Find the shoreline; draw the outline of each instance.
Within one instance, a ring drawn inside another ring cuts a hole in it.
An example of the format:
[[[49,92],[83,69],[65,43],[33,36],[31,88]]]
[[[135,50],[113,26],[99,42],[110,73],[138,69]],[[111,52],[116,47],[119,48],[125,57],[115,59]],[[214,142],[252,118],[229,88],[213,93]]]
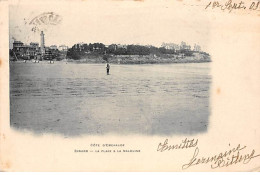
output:
[[[103,63],[97,62],[85,62],[71,61],[65,62],[67,61],[54,61],[54,63],[50,63],[49,61],[40,61],[39,63],[35,63],[29,60],[25,63],[22,61],[24,60],[19,60],[17,61],[9,61],[9,63],[16,63],[23,64],[21,63],[27,64],[83,64],[96,65],[107,64],[107,62],[101,62]],[[161,65],[182,64],[199,64],[206,63],[210,63],[213,61],[200,61],[196,62],[176,62],[160,63],[143,63],[139,64],[135,63],[126,63],[122,64],[114,63],[110,63],[108,64],[115,65]]]
[[[120,55],[110,56],[108,60],[109,65],[110,64],[123,65],[141,65],[145,64],[149,65],[160,64],[170,64],[191,63],[206,63],[211,62],[211,59],[209,55],[206,55],[202,53],[197,53],[196,55],[190,56],[179,57],[176,55],[165,55],[161,56],[147,55]],[[39,61],[39,63],[55,64],[55,62],[65,63],[88,64],[105,64],[108,62],[107,61],[103,59],[103,55],[85,55],[78,59],[65,59],[59,60],[53,59],[54,62],[52,63],[48,60]],[[24,60],[14,60],[9,59],[11,63],[12,62],[17,62],[24,63]],[[37,62],[35,63],[33,59],[31,60],[26,60],[26,63],[30,63],[37,64]],[[10,58],[12,58],[11,55]]]

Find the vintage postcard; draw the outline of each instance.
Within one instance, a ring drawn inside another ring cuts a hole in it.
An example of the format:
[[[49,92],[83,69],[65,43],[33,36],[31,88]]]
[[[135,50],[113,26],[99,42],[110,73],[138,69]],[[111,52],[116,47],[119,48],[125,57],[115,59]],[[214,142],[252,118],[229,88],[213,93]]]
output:
[[[181,172],[214,171],[260,171],[260,110],[259,106],[260,102],[260,0],[99,0],[66,0],[44,1],[14,0],[16,1],[0,1],[0,71],[1,75],[0,92],[0,171],[7,171],[111,171],[146,171],[151,172],[176,171]]]

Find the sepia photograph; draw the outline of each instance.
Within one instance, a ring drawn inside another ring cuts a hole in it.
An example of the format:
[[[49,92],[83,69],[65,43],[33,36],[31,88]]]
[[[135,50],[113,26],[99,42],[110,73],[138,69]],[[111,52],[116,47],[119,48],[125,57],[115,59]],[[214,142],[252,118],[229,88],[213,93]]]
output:
[[[210,69],[210,55],[207,51],[207,36],[209,32],[208,27],[203,28],[194,22],[188,24],[177,16],[165,19],[157,13],[151,13],[147,8],[141,11],[134,9],[125,12],[119,16],[113,13],[119,13],[122,9],[102,9],[89,13],[80,8],[77,14],[64,14],[57,12],[42,13],[38,10],[16,5],[10,7],[9,15],[10,59],[10,123],[11,127],[20,131],[25,130],[39,134],[46,133],[57,133],[69,137],[88,134],[97,135],[111,133],[119,135],[124,134],[161,135],[186,134],[193,134],[207,132],[210,113],[209,94],[211,82]],[[140,13],[144,18],[139,17],[133,13]],[[80,20],[69,21],[72,18]],[[171,21],[174,25],[168,26]],[[110,14],[109,19],[106,14]]]

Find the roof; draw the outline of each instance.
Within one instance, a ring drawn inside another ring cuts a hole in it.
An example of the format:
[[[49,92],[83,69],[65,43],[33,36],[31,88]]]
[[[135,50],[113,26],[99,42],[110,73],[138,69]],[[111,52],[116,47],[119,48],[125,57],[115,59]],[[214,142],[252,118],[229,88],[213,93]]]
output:
[[[63,45],[58,46],[61,47],[67,47],[69,46]]]
[[[17,43],[23,44],[21,41],[14,41],[14,43],[16,43],[19,44]]]
[[[15,46],[15,48],[36,48],[30,45],[23,45],[21,46]]]

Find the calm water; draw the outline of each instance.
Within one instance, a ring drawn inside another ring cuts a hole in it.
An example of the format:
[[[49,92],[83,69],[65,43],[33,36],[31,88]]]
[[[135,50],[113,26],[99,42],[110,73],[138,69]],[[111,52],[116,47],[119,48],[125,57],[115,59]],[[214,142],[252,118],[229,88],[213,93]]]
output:
[[[111,75],[106,75],[105,64],[82,64],[55,62],[55,64],[41,63],[10,63],[10,96],[11,126],[16,129],[30,131],[37,133],[55,133],[67,136],[73,136],[87,134],[104,134],[108,133],[127,134],[161,135],[184,134],[193,134],[207,131],[210,112],[209,105],[209,93],[211,81],[210,70],[210,63],[175,64],[159,65],[111,65]]]

